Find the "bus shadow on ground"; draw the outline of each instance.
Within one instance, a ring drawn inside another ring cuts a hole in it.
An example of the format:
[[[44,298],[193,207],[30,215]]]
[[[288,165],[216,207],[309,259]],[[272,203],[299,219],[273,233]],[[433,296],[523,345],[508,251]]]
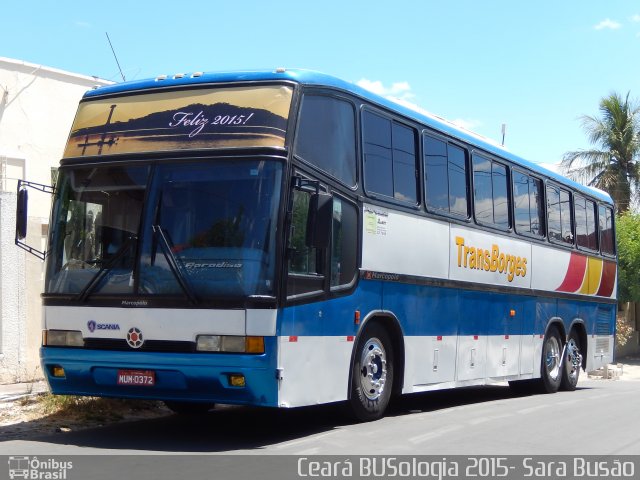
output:
[[[277,453],[277,445],[340,428],[347,428],[355,422],[345,414],[344,406],[340,404],[291,409],[277,409],[219,406],[207,414],[194,416],[172,415],[154,419],[129,422],[36,438],[32,440],[55,444],[70,445],[109,450],[125,451],[130,450],[156,452],[189,453],[206,453],[227,452],[250,453],[268,447],[276,446],[276,450],[270,449],[269,453]],[[418,413],[442,411],[451,408],[520,398],[526,395],[515,394],[506,386],[485,386],[406,395],[395,400],[387,411],[387,417],[400,417]]]

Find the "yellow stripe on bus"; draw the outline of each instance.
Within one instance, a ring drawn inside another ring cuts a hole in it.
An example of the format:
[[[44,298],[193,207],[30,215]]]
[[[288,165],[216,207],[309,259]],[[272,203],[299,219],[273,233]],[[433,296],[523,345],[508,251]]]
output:
[[[587,265],[587,269],[583,283],[578,293],[592,295],[597,292],[600,284],[603,268],[603,260],[593,257],[588,257]]]

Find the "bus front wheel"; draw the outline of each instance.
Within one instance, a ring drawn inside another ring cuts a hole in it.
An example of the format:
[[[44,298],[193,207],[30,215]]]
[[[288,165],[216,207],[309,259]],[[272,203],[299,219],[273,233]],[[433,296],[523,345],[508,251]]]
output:
[[[380,324],[373,324],[364,330],[357,343],[351,369],[351,383],[349,403],[352,412],[359,421],[370,421],[380,418],[384,413],[388,405],[391,396],[394,374],[394,363],[392,342],[387,332]]]

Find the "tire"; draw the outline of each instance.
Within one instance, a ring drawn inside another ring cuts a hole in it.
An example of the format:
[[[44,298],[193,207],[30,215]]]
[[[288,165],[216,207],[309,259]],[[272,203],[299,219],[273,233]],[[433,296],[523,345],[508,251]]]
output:
[[[574,391],[577,385],[582,364],[582,356],[580,352],[580,340],[576,331],[572,330],[570,334],[566,345],[561,372],[561,382],[560,389],[564,391]]]
[[[542,351],[541,368],[541,378],[539,384],[542,393],[554,393],[558,391],[562,380],[561,364],[562,342],[557,326],[550,326],[544,338]]]
[[[380,324],[373,324],[362,333],[357,343],[353,358],[351,369],[351,385],[348,403],[352,414],[360,421],[371,421],[382,417],[389,403],[392,391],[394,375],[394,357],[392,343],[386,330]]]
[[[215,404],[211,403],[188,402],[180,401],[164,401],[165,405],[172,411],[177,414],[184,415],[203,415],[213,408],[214,408]]]

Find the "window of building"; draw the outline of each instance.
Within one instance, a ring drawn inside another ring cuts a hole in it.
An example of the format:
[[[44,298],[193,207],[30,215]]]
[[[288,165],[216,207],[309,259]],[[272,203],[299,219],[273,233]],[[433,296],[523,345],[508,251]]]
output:
[[[443,212],[468,218],[467,181],[467,158],[465,150],[454,145],[449,144],[445,141],[426,135],[424,141],[426,203],[429,210]]]
[[[566,190],[550,185],[546,188],[547,196],[548,236],[550,240],[560,243],[573,244],[573,237],[571,219],[571,210],[570,193]]]
[[[609,255],[615,255],[615,246],[613,226],[613,213],[612,209],[601,205],[599,208],[599,223],[600,243],[601,253]]]
[[[370,193],[382,195],[407,203],[417,204],[417,191],[416,136],[416,130],[365,109],[363,116],[363,129],[364,163],[366,190]]]
[[[307,162],[317,167],[348,186],[352,187],[356,185],[356,149],[355,116],[354,109],[351,103],[334,97],[306,94],[303,98],[300,113],[300,117],[295,144],[295,154]]]
[[[474,211],[476,220],[480,223],[494,226],[505,229],[509,227],[507,175],[507,171],[506,166],[488,159],[479,155],[474,155],[473,160],[474,192]]]
[[[574,195],[574,215],[576,231],[576,243],[578,247],[585,248],[591,250],[597,250],[596,224],[595,217],[595,203],[580,195]]]
[[[520,234],[531,235],[542,237],[545,235],[544,224],[544,212],[542,196],[542,184],[541,180],[515,170],[512,175],[514,208],[514,224],[516,232]]]
[[[25,165],[25,159],[8,157],[0,155],[0,192],[11,192],[15,193],[17,190],[17,183],[19,179],[24,179]]]

